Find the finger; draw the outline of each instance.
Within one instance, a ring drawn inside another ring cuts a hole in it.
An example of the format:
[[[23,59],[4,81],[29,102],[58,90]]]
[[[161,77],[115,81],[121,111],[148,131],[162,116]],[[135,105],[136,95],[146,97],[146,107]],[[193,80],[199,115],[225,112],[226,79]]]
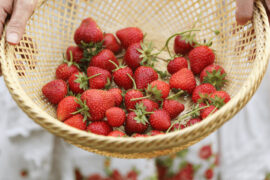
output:
[[[3,32],[3,28],[7,17],[10,13],[12,9],[12,1],[0,0],[0,38]]]
[[[19,43],[24,33],[25,27],[28,19],[29,19],[33,12],[35,8],[36,4],[36,0],[18,0],[16,1],[15,2],[14,7],[10,22],[8,24],[6,30],[7,36],[7,40],[9,43],[14,45]]]
[[[270,0],[265,0],[266,5],[268,10],[270,11]]]
[[[237,5],[236,14],[236,20],[239,25],[243,25],[247,23],[248,21],[252,19],[253,13],[254,0],[236,0],[236,7]]]

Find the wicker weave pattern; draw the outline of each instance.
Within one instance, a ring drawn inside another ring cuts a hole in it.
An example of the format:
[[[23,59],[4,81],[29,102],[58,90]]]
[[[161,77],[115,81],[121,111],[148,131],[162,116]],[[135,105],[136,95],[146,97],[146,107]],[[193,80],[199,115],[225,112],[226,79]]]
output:
[[[253,22],[243,27],[237,26],[234,19],[235,5],[234,0],[224,2],[220,0],[165,0],[153,1],[136,0],[127,1],[117,0],[113,1],[107,0],[94,0],[90,1],[82,0],[75,1],[71,0],[48,0],[37,10],[27,25],[26,34],[20,45],[13,47],[6,44],[3,37],[0,44],[0,56],[4,78],[11,94],[21,108],[36,122],[51,132],[84,149],[104,155],[126,158],[138,158],[153,157],[175,152],[197,142],[217,129],[239,111],[250,99],[258,87],[265,72],[268,62],[270,42],[268,20],[264,9],[260,1],[256,1]],[[62,54],[67,46],[73,44],[73,32],[83,18],[89,16],[94,17],[102,29],[107,32],[114,32],[118,29],[129,26],[138,26],[148,34],[147,40],[153,40],[157,48],[161,48],[165,41],[171,34],[188,29],[200,16],[200,21],[196,26],[203,30],[198,34],[198,40],[208,39],[214,36],[211,30],[218,30],[222,33],[213,40],[213,46],[217,56],[217,63],[222,65],[228,73],[228,82],[225,89],[230,93],[233,99],[219,111],[202,122],[180,132],[175,132],[165,135],[146,138],[117,138],[98,136],[69,127],[55,119],[55,107],[49,104],[41,93],[41,87],[47,82],[54,79],[56,67],[62,62]]]

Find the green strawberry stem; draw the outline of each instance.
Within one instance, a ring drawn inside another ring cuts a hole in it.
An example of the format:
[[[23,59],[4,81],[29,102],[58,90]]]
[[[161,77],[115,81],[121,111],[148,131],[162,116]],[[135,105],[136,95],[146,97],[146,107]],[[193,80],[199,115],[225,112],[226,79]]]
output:
[[[182,120],[187,118],[198,112],[203,109],[207,108],[210,106],[205,106],[203,107],[197,108],[181,116],[176,120],[174,121],[170,127],[166,132],[167,133],[171,130],[174,125],[181,122]]]
[[[146,96],[137,98],[130,99],[132,100],[130,101],[136,101],[146,99],[151,97],[151,95]]]
[[[81,108],[79,109],[75,112],[71,113],[72,115],[79,114],[79,113],[83,115],[84,119],[83,118],[84,123],[88,118],[89,117],[91,117],[89,112],[89,108],[86,104],[86,101],[83,102],[81,99],[78,98],[74,101],[79,104]]]
[[[121,55],[117,55],[116,58],[118,59],[122,59],[124,56],[124,54],[119,54]]]
[[[166,98],[169,100],[173,99],[180,96],[186,92],[182,90],[181,90],[175,94],[172,95]]]
[[[101,75],[103,73],[99,73],[94,75],[93,75],[87,78],[89,80],[96,77]]]
[[[113,70],[118,70],[119,68],[119,66],[114,62],[110,60],[108,61],[113,64],[116,68],[116,69]]]
[[[127,76],[132,80],[134,89],[137,90],[137,87],[135,81],[131,75],[127,73]]]

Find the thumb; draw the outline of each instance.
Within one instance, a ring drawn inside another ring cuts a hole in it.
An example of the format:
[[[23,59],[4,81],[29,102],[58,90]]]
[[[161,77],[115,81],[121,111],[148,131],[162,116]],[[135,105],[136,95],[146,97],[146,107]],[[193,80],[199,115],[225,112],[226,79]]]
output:
[[[22,37],[24,33],[25,27],[28,19],[29,19],[33,12],[37,3],[37,1],[35,0],[15,0],[14,3],[14,7],[11,18],[10,22],[7,24],[6,33],[7,34],[6,39],[9,43],[13,45],[18,44]]]
[[[247,21],[252,19],[253,12],[253,8],[254,0],[236,0],[237,9],[236,10],[236,19],[238,24],[243,25],[246,23],[247,23]]]

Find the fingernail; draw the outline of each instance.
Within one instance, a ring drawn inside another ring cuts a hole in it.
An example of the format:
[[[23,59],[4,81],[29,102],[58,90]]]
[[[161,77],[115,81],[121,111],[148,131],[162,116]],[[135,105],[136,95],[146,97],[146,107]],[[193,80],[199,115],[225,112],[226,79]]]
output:
[[[12,44],[17,44],[18,42],[18,34],[16,33],[11,33],[7,35],[7,41]]]

